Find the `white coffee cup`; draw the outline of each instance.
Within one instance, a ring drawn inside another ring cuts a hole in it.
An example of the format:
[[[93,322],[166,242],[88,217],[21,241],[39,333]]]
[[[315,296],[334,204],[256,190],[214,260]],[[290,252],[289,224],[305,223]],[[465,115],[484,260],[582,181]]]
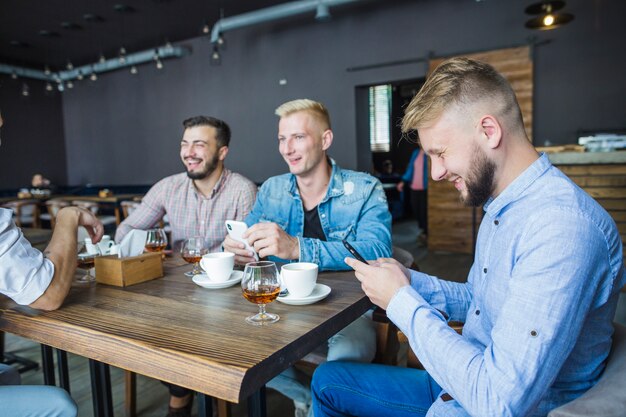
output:
[[[209,279],[210,280],[216,282],[226,282],[230,277],[234,267],[234,253],[228,252],[217,252],[213,253],[204,254],[200,263],[201,268],[205,271]]]
[[[85,245],[85,249],[87,253],[91,255],[100,254],[99,246],[95,244],[93,244],[90,238],[85,238],[84,241]]]
[[[115,242],[110,239],[112,238],[108,235],[104,235],[98,243],[98,247],[101,254],[106,255],[110,253],[110,249],[114,244],[115,246]]]
[[[108,254],[111,255],[118,255],[120,246],[114,243],[114,242],[110,242],[112,243],[109,248]]]
[[[318,272],[318,265],[314,263],[302,262],[285,264],[281,269],[281,278],[285,287],[289,290],[289,295],[298,298],[306,297],[310,295],[315,288]]]

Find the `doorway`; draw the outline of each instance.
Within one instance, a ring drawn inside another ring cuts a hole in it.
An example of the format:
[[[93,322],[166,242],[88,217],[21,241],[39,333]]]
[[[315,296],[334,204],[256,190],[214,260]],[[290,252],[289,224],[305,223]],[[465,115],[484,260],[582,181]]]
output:
[[[396,186],[405,172],[416,145],[415,133],[403,134],[401,130],[401,122],[405,109],[424,83],[425,78],[421,78],[360,86],[356,87],[357,111],[357,133],[359,137],[369,137],[370,160],[371,172],[381,180],[386,192],[390,210],[395,221],[402,219],[415,218],[407,193],[408,189],[403,194],[397,191]]]

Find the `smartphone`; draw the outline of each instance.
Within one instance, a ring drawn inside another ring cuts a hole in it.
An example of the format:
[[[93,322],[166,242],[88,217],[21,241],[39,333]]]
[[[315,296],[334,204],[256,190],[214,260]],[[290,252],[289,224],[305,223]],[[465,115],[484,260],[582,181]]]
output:
[[[245,249],[250,251],[254,253],[254,257],[257,262],[259,259],[258,255],[254,249],[243,236],[248,227],[246,223],[240,221],[228,220],[225,223],[227,231],[230,237],[237,241],[244,243]]]
[[[355,259],[359,260],[360,262],[367,263],[367,261],[350,245],[345,239],[341,241],[346,248],[352,255]]]

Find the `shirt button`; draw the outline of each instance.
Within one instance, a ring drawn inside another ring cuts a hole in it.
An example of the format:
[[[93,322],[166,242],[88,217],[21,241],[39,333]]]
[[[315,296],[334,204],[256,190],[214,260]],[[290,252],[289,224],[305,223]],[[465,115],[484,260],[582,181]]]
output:
[[[484,268],[483,271],[485,273],[487,273],[488,269],[486,268]]]
[[[477,309],[475,312],[476,315],[480,315],[480,310]]]
[[[324,214],[322,214],[321,217],[324,218],[327,216]]]
[[[538,334],[536,330],[531,330],[530,334],[532,337],[536,337]]]
[[[499,220],[494,220],[494,223],[496,226],[499,225]]]

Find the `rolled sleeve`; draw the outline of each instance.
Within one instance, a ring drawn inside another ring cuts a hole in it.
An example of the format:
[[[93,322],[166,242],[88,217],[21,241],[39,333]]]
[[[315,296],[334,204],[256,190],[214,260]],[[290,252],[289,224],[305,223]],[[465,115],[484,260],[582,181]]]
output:
[[[0,292],[14,300],[17,304],[28,305],[38,299],[47,289],[54,276],[54,264],[39,251],[34,249],[22,233],[20,229],[16,227],[6,210],[0,210]]]

